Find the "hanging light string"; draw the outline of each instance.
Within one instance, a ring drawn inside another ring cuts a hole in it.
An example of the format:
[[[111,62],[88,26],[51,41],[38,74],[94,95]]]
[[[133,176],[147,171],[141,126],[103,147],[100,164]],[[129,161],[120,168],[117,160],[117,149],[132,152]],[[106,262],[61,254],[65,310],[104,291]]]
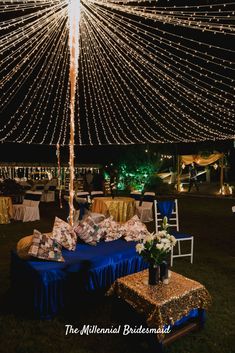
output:
[[[93,54],[88,53],[89,61],[87,61],[87,68],[90,74],[90,79],[94,78],[93,85],[96,100],[100,102],[97,104],[101,107],[105,115],[108,116],[106,128],[103,125],[105,131],[107,130],[114,138],[116,144],[122,143],[121,144],[125,143],[122,136],[125,136],[126,140],[131,144],[131,140],[127,137],[118,120],[115,120],[115,113],[112,105],[116,106],[116,104],[112,96],[108,95],[111,99],[109,100],[106,90],[110,92],[108,85],[104,86],[103,83],[103,78],[97,70],[93,70],[93,66],[91,62]],[[119,114],[120,121],[124,121],[124,120],[121,114]],[[89,49],[90,43],[86,43],[88,44],[87,48]],[[100,83],[98,88],[97,83]],[[83,37],[87,39],[86,36]],[[86,34],[89,35],[89,33]]]
[[[218,110],[223,111],[224,109],[219,106],[218,105]],[[178,72],[174,72],[175,75],[178,75]],[[189,81],[192,85],[193,83],[190,79]],[[171,80],[171,78],[172,77],[168,76],[169,78],[167,79]],[[163,61],[162,65],[163,67],[165,66]],[[199,80],[194,78],[194,83],[195,81],[196,79],[197,81]],[[229,103],[233,104],[232,103],[234,102],[230,101]],[[148,63],[146,60],[146,65],[148,65]],[[205,103],[206,102],[203,102],[203,107]],[[176,69],[177,69],[174,65],[173,67]],[[225,108],[225,112],[227,110],[229,110]],[[153,71],[155,68],[156,67],[153,67]],[[183,76],[182,79],[184,79]],[[152,59],[154,60],[153,57]],[[151,66],[150,69],[151,71]],[[228,101],[228,99],[226,100]],[[143,50],[142,51],[143,53]],[[167,61],[167,58],[166,59]],[[180,63],[179,64],[180,66]],[[169,70],[169,67],[168,68]],[[191,73],[191,70],[190,71]],[[198,85],[197,86],[198,88]],[[208,92],[207,93],[208,95]]]
[[[89,41],[89,47],[94,49],[95,53],[89,53],[92,60],[91,67],[101,67],[101,71],[104,72],[108,79],[105,82],[107,86],[105,87],[102,85],[103,88],[102,91],[105,95],[105,99],[109,100],[106,91],[110,94],[112,103],[118,112],[118,116],[120,116],[124,124],[128,134],[130,134],[137,139],[138,142],[142,142],[144,136],[150,143],[152,140],[152,135],[147,132],[147,134],[142,124],[141,126],[129,106],[129,104],[133,110],[134,108],[136,115],[140,116],[139,111],[134,106],[127,96],[128,104],[126,102],[123,98],[126,94],[117,79],[114,78],[112,74],[114,69],[118,74],[114,65],[111,71],[105,62],[109,59],[106,56],[106,59],[102,50],[97,50],[98,46],[96,45],[98,44],[97,39],[95,33],[91,33],[91,28],[89,28],[89,21],[84,21],[86,30],[86,37]],[[120,104],[128,114],[133,119],[136,124],[136,130],[134,130],[134,125],[133,127],[128,125],[123,117],[124,115],[120,109],[117,103],[117,99]],[[111,81],[113,89],[115,87],[116,96],[114,97],[109,85],[107,84]],[[99,82],[103,82],[101,76],[99,78]],[[122,132],[125,136],[126,138],[126,133]],[[155,132],[152,128],[152,132],[155,133]],[[112,62],[109,62],[112,66]]]
[[[166,130],[164,131],[170,135],[171,135],[171,131],[167,131],[167,129],[163,126],[159,120],[158,119],[158,123],[162,128]],[[129,72],[130,68],[130,65],[128,64],[128,67],[127,65],[127,64],[124,60],[124,63],[121,63],[122,68],[123,67],[127,66]],[[106,42],[108,43],[109,42],[109,38],[108,37],[106,38],[105,39],[106,36],[104,32],[102,34],[103,39],[104,37]],[[149,117],[155,121],[156,121],[156,119],[153,115],[149,113]],[[115,58],[116,56],[116,62],[119,54],[118,50],[114,55]],[[112,48],[113,47],[109,46],[109,53]],[[147,112],[143,104],[142,107],[146,112]],[[164,137],[162,137],[162,142],[165,142]],[[98,23],[96,23],[96,27],[94,28],[98,28]],[[172,137],[176,138],[176,135],[174,135],[170,137]],[[158,138],[161,139],[160,135],[158,135]],[[138,89],[137,85],[135,88],[138,90]],[[132,80],[134,77],[135,76],[132,76]],[[131,126],[131,130],[133,127],[134,126]],[[139,93],[141,94],[140,90]],[[92,24],[92,21],[91,22]],[[101,38],[101,35],[100,36]],[[104,46],[104,43],[103,44]]]
[[[60,146],[58,143],[56,146],[57,165],[58,167],[58,180],[59,196],[59,205],[61,209],[63,207],[62,202],[62,185],[61,170],[60,153]]]
[[[200,30],[204,32],[205,31],[213,32],[214,34],[218,33],[222,33],[224,34],[234,32],[235,26],[231,24],[223,23],[221,25],[220,20],[229,22],[234,20],[234,16],[231,16],[230,11],[225,17],[220,15],[222,9],[218,9],[217,12],[210,16],[210,12],[208,11],[203,12],[203,13],[195,11],[191,13],[182,11],[180,13],[171,9],[160,10],[154,7],[119,5],[112,3],[100,1],[96,1],[91,1],[95,4],[101,4],[106,7],[109,7],[116,10],[121,11],[125,11],[125,14],[128,13],[142,17],[162,22],[164,24],[171,24],[179,26],[187,27]],[[215,23],[211,22],[215,19]],[[195,18],[199,17],[198,20]]]
[[[131,93],[129,87],[126,82],[120,74],[120,71],[116,69],[120,65],[113,65],[113,61],[110,61],[109,57],[105,56],[105,52],[101,49],[99,52],[98,40],[95,33],[91,33],[91,28],[88,26],[92,25],[92,21],[89,25],[89,21],[84,21],[87,30],[85,38],[93,42],[85,48],[93,48],[95,51],[95,55],[92,55],[93,63],[92,67],[101,67],[102,72],[104,72],[107,77],[106,81],[111,82],[115,92],[116,96],[114,98],[111,91],[108,87],[107,89],[115,107],[118,111],[118,116],[123,117],[125,112],[126,111],[133,121],[133,126],[129,126],[123,118],[123,121],[128,132],[128,134],[134,135],[138,142],[142,142],[144,135],[144,139],[150,142],[153,142],[153,135],[157,132],[150,127],[151,131],[151,135],[145,128],[145,120],[142,120],[142,124],[139,123],[138,119],[136,119],[136,115],[142,118],[138,110],[129,99],[127,93],[123,89],[118,80],[113,77],[113,70],[117,73],[122,81],[126,86],[126,89]],[[124,111],[120,111],[120,109],[117,102],[113,100],[118,98],[120,105],[124,107]],[[112,66],[111,70],[107,64],[106,66],[107,59]],[[105,42],[100,44],[102,44],[102,48],[105,48]],[[128,103],[122,98],[126,96]],[[134,115],[130,107],[135,111]],[[137,138],[138,134],[141,137]],[[104,90],[101,91],[104,92]]]
[[[40,107],[44,102],[44,109],[47,105],[44,101],[49,98],[47,96],[48,92],[51,93],[51,89],[55,83],[50,84],[54,77],[53,75],[58,67],[53,64],[57,64],[59,59],[63,58],[64,52],[62,46],[57,56],[57,51],[61,45],[61,41],[59,40],[61,37],[60,33],[52,31],[54,32],[56,38],[50,42],[51,47],[37,76],[37,80],[35,80],[16,112],[19,116],[16,123],[5,137],[5,139],[7,138],[19,127],[23,126],[23,130],[20,129],[21,133],[16,139],[16,141],[23,142],[27,137],[37,121],[37,118],[40,111]],[[34,106],[33,113],[30,117],[25,125],[25,120],[27,117],[27,111],[31,108],[32,102],[36,102],[36,105]],[[6,123],[9,125],[14,122],[13,117]],[[24,139],[20,141],[20,139],[24,134]],[[50,60],[50,65],[48,65],[48,57]],[[21,107],[25,108],[20,112]],[[32,137],[36,136],[36,131]],[[46,78],[46,82],[42,78]],[[41,118],[44,116],[41,114]],[[27,104],[24,103],[27,102]]]
[[[99,55],[96,56],[99,57],[100,57],[100,53]],[[92,46],[95,47],[95,46],[96,45]],[[113,86],[113,85],[112,84],[112,86]]]
[[[158,54],[161,49],[161,48],[158,47],[157,46],[158,50]],[[163,65],[164,65],[166,66],[164,67],[168,67],[164,64],[166,64],[166,62],[163,62],[162,66]],[[177,64],[182,65],[184,65],[179,62],[177,62]],[[173,65],[171,66],[175,68],[178,69],[176,66]],[[163,54],[166,59],[164,60],[168,60],[167,59],[166,55]],[[196,70],[190,69],[190,73],[191,72]],[[142,52],[143,54],[143,46],[141,46]],[[228,86],[231,88],[233,88],[233,86]],[[147,54],[151,56],[151,53]],[[230,103],[233,103],[233,101],[230,101]],[[154,60],[153,56],[151,59]],[[181,71],[184,73],[185,73],[185,71]],[[200,81],[200,79],[198,80],[197,78],[197,81]],[[147,60],[146,63],[148,64]],[[116,25],[117,27],[117,24]],[[219,97],[220,99],[220,96]]]
[[[39,130],[42,123],[43,118],[47,117],[45,112],[52,93],[55,82],[54,80],[57,75],[63,74],[63,70],[59,71],[59,68],[61,68],[61,61],[63,62],[60,56],[64,53],[64,49],[60,42],[56,42],[56,46],[54,52],[53,58],[52,59],[54,64],[47,72],[46,84],[42,89],[40,93],[39,99],[35,105],[31,118],[22,130],[22,133],[17,137],[16,142],[23,142],[27,139],[30,134],[30,132],[34,130],[31,138],[28,143],[31,143]],[[27,112],[21,113],[24,117],[27,113]],[[49,124],[47,124],[47,125],[49,129]],[[22,138],[20,137],[25,136]]]
[[[80,81],[76,85],[76,95],[74,113],[75,143],[80,145],[107,144],[126,144],[152,142],[204,141],[210,139],[229,139],[235,137],[234,98],[234,83],[233,74],[235,67],[232,58],[233,50],[228,44],[235,34],[234,17],[234,3],[187,6],[172,6],[169,0],[166,6],[158,6],[158,1],[145,2],[137,1],[94,1],[82,0],[81,5],[80,37],[79,72]],[[2,14],[0,49],[3,58],[0,83],[3,93],[0,98],[0,105],[3,117],[0,121],[0,141],[8,141],[45,144],[69,144],[69,107],[70,101],[68,89],[69,61],[70,56],[68,49],[69,21],[68,10],[71,0],[5,0],[0,3],[0,10]]]
[[[46,132],[42,139],[39,143],[44,144],[46,140],[48,135],[50,134],[50,130],[54,131],[51,135],[51,143],[57,139],[57,143],[61,143],[62,134],[65,123],[66,117],[66,108],[68,113],[69,87],[66,72],[69,59],[69,52],[67,47],[66,49],[61,51],[61,59],[58,67],[57,73],[57,77],[59,77],[59,83],[56,88],[55,95],[56,99],[54,100],[48,121],[48,127]],[[67,84],[67,89],[65,103],[62,99],[60,93]],[[64,104],[62,118],[61,120],[60,111],[63,104]],[[61,125],[61,129],[54,129],[52,125],[56,126]],[[66,35],[65,42],[68,42],[68,38]],[[56,132],[60,135],[56,138]],[[61,70],[58,69],[61,67]],[[54,117],[56,117],[55,119],[54,121]],[[64,50],[64,55],[63,53]]]
[[[42,51],[36,58],[31,61],[29,68],[28,65],[24,67],[19,76],[17,76],[15,80],[14,79],[10,87],[3,93],[2,98],[2,102],[1,107],[2,109],[5,105],[10,103],[12,98],[16,95],[21,88],[22,86],[33,72],[33,71],[36,66],[44,56],[45,54],[45,58],[50,58],[51,53],[49,56],[48,50],[51,46],[56,44],[54,42],[57,35],[57,32],[59,28],[58,26],[61,22],[57,19],[52,22],[49,30],[48,30],[50,35],[49,35],[45,37],[42,35],[42,39],[38,44],[42,44],[42,48],[41,46]],[[9,80],[6,82],[9,86],[9,81],[11,82],[10,78],[8,77]],[[45,33],[48,32],[44,28]],[[45,65],[47,64],[44,60]]]

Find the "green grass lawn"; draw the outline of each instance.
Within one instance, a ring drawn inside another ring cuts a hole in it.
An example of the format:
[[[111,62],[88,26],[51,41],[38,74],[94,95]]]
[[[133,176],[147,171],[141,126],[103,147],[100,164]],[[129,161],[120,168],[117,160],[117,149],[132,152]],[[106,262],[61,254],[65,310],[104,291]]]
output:
[[[50,321],[33,320],[23,316],[16,316],[11,311],[8,302],[10,251],[21,237],[32,233],[34,228],[44,231],[51,231],[55,214],[65,218],[65,211],[47,204],[41,208],[41,221],[23,224],[19,222],[0,226],[0,352],[9,353],[101,353],[149,353],[148,338],[141,335],[125,336],[121,335],[91,335],[87,336],[73,335],[65,336],[65,324],[73,323],[75,327],[81,328],[83,324],[96,324],[101,327],[109,327],[123,324],[138,325],[141,319],[128,305],[115,298],[100,297],[88,302],[78,298],[72,314],[65,313]],[[213,199],[186,197],[179,199],[180,227],[183,231],[193,234],[195,238],[194,264],[190,266],[189,259],[175,259],[173,270],[205,284],[213,299],[212,306],[208,312],[206,324],[203,330],[190,334],[166,348],[166,353],[230,353],[235,352],[235,320],[234,316],[235,308],[235,262],[234,258],[235,240],[235,215],[231,213],[231,208],[235,201],[226,199]],[[154,226],[150,224],[150,230]]]

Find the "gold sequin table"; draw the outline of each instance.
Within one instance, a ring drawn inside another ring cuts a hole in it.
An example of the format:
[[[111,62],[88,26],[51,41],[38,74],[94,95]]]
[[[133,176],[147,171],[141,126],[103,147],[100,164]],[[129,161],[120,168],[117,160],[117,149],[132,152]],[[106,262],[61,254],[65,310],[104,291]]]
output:
[[[4,196],[0,196],[0,224],[6,224],[10,222],[10,218],[12,217],[12,199],[9,197]]]
[[[131,305],[138,313],[143,314],[149,327],[162,329],[166,325],[173,325],[176,321],[189,314],[192,309],[207,309],[211,302],[211,298],[205,287],[200,283],[173,272],[170,279],[169,284],[160,283],[156,286],[148,285],[148,269],[140,272],[120,278],[121,279],[116,280],[107,293],[109,295],[116,295]],[[164,338],[163,334],[158,335],[158,339],[163,340]]]
[[[114,220],[118,222],[124,222],[128,220],[134,216],[135,212],[135,201],[133,198],[125,197],[114,197],[116,198],[108,197],[98,197],[93,199],[92,212],[101,213],[105,215],[108,215],[113,216]]]

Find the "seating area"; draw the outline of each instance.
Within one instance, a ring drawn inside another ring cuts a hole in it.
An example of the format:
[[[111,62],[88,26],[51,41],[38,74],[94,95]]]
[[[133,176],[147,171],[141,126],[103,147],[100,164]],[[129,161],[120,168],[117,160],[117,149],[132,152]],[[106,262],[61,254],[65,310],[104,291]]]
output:
[[[141,205],[137,206],[137,213],[141,221],[145,223],[145,222],[149,222],[153,221],[153,202],[155,198],[155,193],[153,192],[145,192],[142,199]]]
[[[93,292],[107,289],[119,278],[142,270],[150,266],[136,251],[136,243],[144,233],[147,237],[147,229],[141,221],[141,217],[148,223],[155,219],[156,234],[160,231],[164,217],[166,217],[171,228],[176,228],[176,232],[170,231],[176,238],[178,246],[178,255],[171,250],[170,263],[172,267],[174,258],[190,256],[191,264],[193,259],[193,237],[179,232],[178,200],[156,201],[154,193],[149,192],[144,194],[142,198],[142,205],[136,207],[136,198],[129,198],[136,208],[136,212],[140,217],[127,213],[127,223],[116,223],[112,216],[112,209],[107,213],[84,212],[83,208],[88,202],[89,193],[79,192],[75,198],[81,207],[75,213],[75,219],[78,226],[73,229],[83,241],[78,243],[74,252],[63,248],[61,255],[64,262],[42,262],[24,255],[25,247],[24,238],[17,246],[17,252],[12,251],[11,258],[11,287],[12,293],[21,293],[20,297],[24,299],[25,311],[30,311],[33,316],[43,319],[48,319],[59,314],[62,309],[66,308],[66,295],[71,289],[75,292]],[[39,212],[38,207],[41,196],[41,191],[28,191],[22,205],[13,205],[13,214],[16,219],[31,220],[37,220]],[[185,240],[191,241],[191,253],[187,254],[181,252],[180,243]],[[94,192],[91,196],[96,195],[91,199],[93,203],[101,197],[101,201],[107,200],[101,192]],[[122,206],[122,198],[111,198],[108,202],[115,202],[116,207]],[[100,241],[100,235],[96,238],[97,234],[105,234],[104,241]],[[105,223],[105,233],[101,230]],[[32,209],[37,210],[34,216]],[[15,296],[14,302],[18,300]],[[154,202],[154,213],[153,210],[153,200]],[[128,198],[123,198],[127,202]]]
[[[86,244],[78,244],[74,252],[63,250],[63,256],[66,261],[62,263],[56,262],[44,262],[36,260],[31,260],[27,261],[20,259],[16,253],[12,251],[11,266],[11,277],[12,293],[16,293],[14,301],[20,298],[20,306],[25,305],[25,311],[30,312],[33,316],[42,319],[48,319],[59,314],[61,310],[66,308],[66,297],[70,291],[80,293],[85,291],[92,292],[107,289],[118,278],[144,269],[147,267],[142,258],[135,252],[135,243],[119,239],[112,242],[101,242],[97,246],[93,246]]]
[[[79,289],[76,280],[84,281],[92,294],[95,288],[99,288],[100,283],[97,278],[111,282],[112,276],[99,277],[107,263],[111,264],[109,271],[115,268],[119,262],[118,258],[120,253],[124,254],[122,260],[129,258],[134,254],[134,249],[132,244],[121,239],[110,243],[101,243],[94,247],[79,243],[75,253],[63,249],[63,255],[66,259],[65,263],[46,262],[37,260],[25,261],[21,260],[13,250],[12,255],[13,266],[11,275],[19,279],[15,281],[16,311],[21,309],[24,313],[20,322],[30,331],[30,323],[27,312],[32,313],[32,307],[37,317],[50,317],[59,312],[59,317],[55,317],[53,321],[45,322],[42,327],[42,321],[34,321],[34,328],[45,333],[46,329],[58,349],[58,344],[53,337],[59,328],[63,334],[64,326],[60,320],[68,321],[65,306],[72,305],[71,298],[78,298]],[[205,283],[213,296],[213,306],[215,310],[209,310],[206,324],[208,339],[205,338],[204,344],[210,348],[210,340],[213,335],[213,323],[215,319],[220,330],[233,317],[228,314],[227,321],[222,320],[224,310],[228,310],[229,306],[225,300],[229,293],[229,279],[226,274],[230,265],[226,261],[227,255],[230,250],[230,240],[232,233],[231,215],[232,201],[228,200],[204,200],[198,199],[192,200],[180,199],[178,203],[181,229],[189,234],[193,234],[196,240],[195,245],[194,264],[190,265],[188,258],[174,259],[174,265],[173,270],[189,278]],[[76,325],[86,322],[94,322],[99,325],[110,326],[114,321],[117,325],[125,313],[130,318],[125,322],[133,325],[137,324],[135,316],[129,308],[114,298],[102,299],[96,294],[92,302],[88,301],[88,295],[82,297],[82,302],[74,299],[72,313],[76,311]],[[30,234],[28,228],[24,228],[27,224],[18,223],[2,226],[8,229],[8,247],[1,247],[1,256],[7,267],[9,266],[9,253],[20,238],[26,234]],[[51,230],[55,214],[64,211],[60,214],[65,216],[65,210],[53,209],[47,204],[41,204],[41,221],[28,224],[32,230],[36,227],[47,231]],[[102,344],[107,344],[111,353],[115,351],[115,347],[122,343],[128,347],[132,347],[132,343],[121,336],[115,336],[112,344],[106,337],[102,337]],[[190,335],[173,344],[171,348],[182,350],[186,342],[191,345],[199,341],[202,334]],[[6,327],[15,326],[18,333],[20,325],[17,316],[12,317],[12,314],[5,314]],[[220,347],[214,351],[226,353],[229,347],[229,338],[225,337],[221,340],[214,336]],[[214,217],[220,216],[226,218],[226,212],[228,227],[222,233],[223,225],[213,223]],[[7,271],[2,276],[5,282],[1,286],[1,294],[9,285],[9,275]],[[225,267],[221,274],[220,281],[215,281],[214,270],[218,271],[222,263]],[[58,298],[54,296],[53,285],[57,286],[56,291],[61,289],[63,296]],[[86,276],[78,279],[77,274],[85,265],[86,271]],[[36,345],[36,334],[26,333],[26,339],[30,337]],[[146,224],[150,232],[155,229],[154,221]],[[135,347],[146,339],[138,335]],[[89,336],[87,340],[94,343],[98,341],[95,336]],[[83,346],[85,338],[79,336],[77,342]],[[11,345],[15,348],[16,338],[13,332]],[[31,280],[26,282],[22,277],[26,272]],[[203,228],[199,225],[204,219],[208,219]],[[211,242],[211,231],[216,238],[216,242]],[[68,342],[62,341],[64,349],[68,349]],[[32,288],[37,288],[38,296],[34,296]],[[43,348],[47,343],[41,337]],[[218,241],[223,245],[223,249],[218,246]],[[100,250],[104,256],[97,256]],[[113,317],[113,309],[118,315]],[[193,350],[193,353],[199,353],[199,350]],[[28,302],[29,311],[25,309]],[[213,213],[209,212],[213,205]],[[220,304],[222,300],[224,304],[222,308]],[[5,311],[9,308],[5,303]],[[221,239],[226,235],[226,241]],[[200,215],[197,211],[200,206]],[[144,349],[143,352],[147,353],[149,351]],[[225,349],[221,349],[223,343]],[[3,329],[3,334],[7,332]],[[64,286],[60,287],[61,282]]]
[[[0,187],[0,353],[233,353],[235,349],[234,322],[235,288],[234,284],[235,170],[234,58],[232,40],[234,36],[234,2],[206,1],[197,2],[165,0],[158,1],[0,0],[1,25],[0,48],[1,56]]]

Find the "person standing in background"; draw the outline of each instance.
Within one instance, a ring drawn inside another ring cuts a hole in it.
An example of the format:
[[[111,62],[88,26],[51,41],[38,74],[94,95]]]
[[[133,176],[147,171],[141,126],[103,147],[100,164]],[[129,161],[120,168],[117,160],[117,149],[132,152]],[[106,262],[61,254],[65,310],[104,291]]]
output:
[[[197,171],[195,167],[194,163],[192,163],[189,168],[189,187],[188,192],[190,192],[193,185],[195,185],[197,191],[199,191],[199,188],[197,180]]]

